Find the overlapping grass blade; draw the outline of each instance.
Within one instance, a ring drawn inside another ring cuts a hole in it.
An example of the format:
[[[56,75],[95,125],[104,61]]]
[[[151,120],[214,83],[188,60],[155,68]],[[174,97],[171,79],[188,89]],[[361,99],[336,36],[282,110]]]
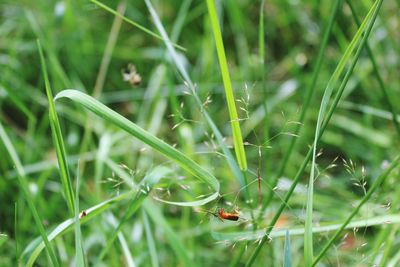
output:
[[[45,247],[50,257],[53,266],[59,266],[59,264],[55,253],[49,241],[49,237],[46,232],[42,223],[42,220],[34,204],[34,200],[30,194],[28,187],[28,182],[25,176],[25,173],[16,151],[3,127],[2,123],[0,123],[0,138],[4,144],[7,150],[10,155],[12,161],[15,166],[17,172],[17,176],[20,186],[28,205],[30,212],[31,212],[37,227],[43,240],[44,240],[43,247]]]
[[[234,96],[231,81],[227,62],[219,24],[218,19],[215,8],[214,0],[207,0],[208,13],[211,21],[211,26],[213,31],[215,43],[219,61],[225,92],[231,123],[234,145],[235,152],[236,156],[239,166],[243,171],[247,170],[247,161],[243,143],[242,134],[240,128],[239,120],[236,108]]]
[[[364,45],[368,37],[376,18],[376,16],[379,10],[377,7],[376,2],[371,8],[367,16],[364,20],[363,23],[357,32],[354,38],[360,38],[362,30],[365,30],[365,32],[361,39],[360,44],[350,64],[350,66],[343,79],[339,87],[338,91],[328,112],[326,118],[323,119],[322,125],[318,133],[317,142],[318,142],[326,128],[340,100],[344,90],[355,66]],[[262,247],[268,239],[268,236],[270,232],[279,218],[282,212],[286,207],[288,201],[293,193],[296,186],[300,179],[303,172],[308,164],[308,162],[311,158],[313,153],[313,147],[311,147],[306,156],[293,181],[293,182],[285,196],[282,203],[270,223],[264,236],[259,244],[247,262],[247,266],[251,266],[259,253]]]
[[[168,158],[174,161],[187,171],[206,183],[215,191],[207,200],[211,201],[219,195],[220,184],[216,178],[206,170],[178,150],[139,127],[135,124],[109,108],[104,105],[92,97],[76,90],[69,89],[61,92],[54,99],[68,98],[81,105],[107,121],[117,126],[140,140]],[[182,205],[188,205],[183,202],[170,202],[171,204]]]
[[[83,225],[100,214],[125,200],[134,198],[130,206],[136,208],[140,207],[145,198],[149,195],[144,193],[140,190],[144,188],[152,190],[153,186],[158,183],[159,179],[162,179],[164,174],[171,171],[164,167],[157,167],[144,177],[139,187],[132,191],[127,192],[102,202],[86,210],[86,216],[81,218],[80,223]],[[32,266],[39,255],[45,246],[43,240],[39,236],[29,244],[25,249],[22,255],[22,262],[24,266]],[[67,232],[73,230],[75,223],[75,219],[71,218],[66,220],[57,226],[54,230],[49,233],[48,238],[50,241]],[[137,210],[130,208],[130,216]],[[115,231],[116,235],[119,232]]]
[[[320,106],[315,131],[311,164],[311,169],[308,186],[307,197],[306,217],[305,224],[306,231],[304,237],[304,250],[305,264],[309,266],[312,262],[313,256],[312,218],[313,220],[313,200],[315,175],[318,140],[320,135],[321,126],[325,117],[325,112],[329,104],[332,93],[340,77],[344,70],[346,65],[357,45],[360,52],[361,50],[366,42],[366,38],[364,38],[365,42],[361,43],[362,34],[364,33],[364,37],[369,35],[369,33],[374,23],[376,15],[377,15],[382,1],[376,1],[370,10],[362,24],[350,43],[327,84]],[[358,60],[360,53],[359,53],[354,56],[354,60]]]
[[[389,96],[388,90],[387,90],[381,74],[380,74],[378,66],[374,56],[370,47],[367,42],[366,47],[366,49],[369,57],[373,66],[373,69],[380,88],[382,92],[384,99],[392,115],[392,119],[398,135],[400,138],[400,125],[398,116],[396,115],[396,111]],[[356,13],[356,11],[352,2],[353,1],[346,0],[346,1],[349,6],[357,26],[359,26],[361,22]]]
[[[63,192],[66,199],[70,215],[74,214],[75,205],[71,179],[70,177],[67,160],[67,156],[63,138],[60,125],[53,98],[49,80],[47,72],[47,68],[44,56],[41,45],[39,40],[37,40],[41,63],[43,79],[44,79],[46,92],[48,100],[49,108],[49,117],[52,134],[53,141],[56,148],[56,151],[60,176],[63,187]]]
[[[138,190],[135,196],[131,201],[126,210],[123,217],[119,221],[117,226],[110,237],[108,237],[106,246],[104,248],[99,254],[98,261],[101,261],[107,254],[114,242],[123,226],[136,212],[141,205],[152,188],[159,180],[165,176],[170,173],[170,169],[163,167],[157,167],[148,174],[146,176],[143,180],[141,184],[138,188]]]
[[[164,42],[172,59],[183,79],[186,83],[189,88],[194,99],[200,110],[210,127],[216,138],[218,143],[221,148],[230,167],[235,177],[238,181],[241,187],[246,186],[245,178],[240,169],[226,145],[223,139],[222,135],[204,107],[203,104],[197,94],[195,86],[191,79],[182,62],[182,61],[173,47],[170,42]],[[150,1],[146,0],[146,3],[153,18],[156,26],[159,31],[161,35],[165,40],[169,40],[168,36],[161,22]],[[246,199],[250,201],[250,197],[245,189],[246,195]]]

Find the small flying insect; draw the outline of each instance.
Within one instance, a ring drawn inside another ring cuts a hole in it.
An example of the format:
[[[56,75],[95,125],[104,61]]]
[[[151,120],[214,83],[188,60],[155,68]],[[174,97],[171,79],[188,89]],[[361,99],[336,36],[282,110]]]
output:
[[[142,79],[141,78],[140,73],[139,75],[134,64],[130,63],[129,63],[127,67],[122,71],[123,81],[128,82],[132,85],[135,86],[140,84]]]

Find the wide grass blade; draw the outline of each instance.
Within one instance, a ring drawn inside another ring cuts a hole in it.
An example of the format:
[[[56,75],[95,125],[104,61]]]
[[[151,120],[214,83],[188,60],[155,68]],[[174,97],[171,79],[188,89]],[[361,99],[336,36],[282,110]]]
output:
[[[109,108],[104,105],[92,97],[76,90],[69,89],[61,92],[54,99],[68,98],[81,105],[107,121],[117,126],[140,140],[168,158],[174,161],[187,171],[206,183],[215,191],[211,196],[207,198],[207,201],[211,201],[219,196],[220,184],[216,178],[206,170],[178,150],[144,130],[135,124]],[[185,205],[184,202],[169,202],[172,204],[181,205]]]
[[[74,198],[71,180],[68,167],[67,156],[60,125],[53,98],[49,80],[47,72],[47,68],[42,48],[39,40],[37,40],[37,44],[40,56],[42,71],[43,78],[45,83],[45,88],[48,100],[49,108],[49,117],[53,140],[56,150],[57,157],[60,175],[61,180],[63,187],[64,196],[65,196],[70,213],[73,216],[75,207],[74,202]]]
[[[227,62],[219,24],[218,19],[213,0],[207,0],[208,13],[211,21],[211,26],[213,31],[215,43],[219,61],[225,92],[231,123],[235,152],[236,156],[239,166],[243,171],[247,170],[247,162],[243,143],[242,134],[240,128],[239,120],[236,108],[234,96]]]
[[[96,5],[105,10],[111,13],[116,16],[120,17],[121,18],[126,22],[130,24],[148,34],[160,40],[165,41],[162,37],[148,29],[136,22],[128,18],[115,10],[96,0],[89,0],[92,2]],[[174,43],[171,43],[173,46],[183,51],[187,50],[183,47]]]
[[[351,221],[353,217],[357,214],[361,207],[369,200],[372,195],[380,186],[385,180],[393,170],[395,168],[399,165],[400,161],[400,155],[395,158],[387,168],[373,183],[367,192],[358,205],[354,208],[352,212],[348,217],[323,248],[319,254],[315,259],[312,264],[314,267],[319,261],[326,253],[328,249],[332,246],[335,241],[345,228]]]
[[[25,173],[17,153],[12,143],[4,129],[2,123],[0,123],[0,138],[4,144],[7,150],[10,155],[12,161],[15,166],[17,172],[17,176],[21,189],[26,200],[30,211],[34,219],[36,226],[38,229],[43,241],[44,239],[43,247],[45,247],[50,257],[53,266],[59,266],[59,264],[55,253],[49,241],[49,238],[46,232],[42,223],[42,219],[39,214],[34,204],[34,200],[30,194],[28,187],[28,182],[25,176]]]

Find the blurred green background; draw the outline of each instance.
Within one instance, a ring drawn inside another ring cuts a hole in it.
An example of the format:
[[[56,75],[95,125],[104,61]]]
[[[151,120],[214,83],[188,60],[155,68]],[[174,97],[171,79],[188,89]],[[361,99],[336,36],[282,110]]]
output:
[[[184,153],[217,177],[221,185],[221,198],[201,207],[184,207],[165,204],[153,198],[171,201],[192,201],[211,190],[161,155],[111,124],[69,101],[56,101],[74,189],[79,165],[80,179],[79,200],[80,210],[87,209],[130,190],[130,183],[139,183],[146,174],[161,164],[173,171],[159,181],[142,207],[122,225],[121,234],[102,261],[98,258],[117,225],[127,212],[130,198],[120,200],[82,225],[84,256],[88,266],[185,266],[185,256],[198,266],[227,266],[237,260],[239,267],[245,263],[258,243],[253,241],[218,240],[213,232],[241,232],[264,229],[274,215],[313,141],[320,103],[326,84],[358,28],[346,0],[339,9],[326,47],[307,115],[300,125],[299,119],[307,90],[311,85],[318,54],[334,1],[292,1],[266,0],[262,10],[264,17],[264,33],[259,28],[261,1],[235,0],[215,1],[236,101],[249,168],[245,175],[248,186],[242,187],[235,178],[221,148],[162,41],[124,21],[89,1],[16,1],[0,0],[0,120],[22,163],[28,180],[28,190],[48,232],[70,217],[62,190],[50,125],[47,100],[36,39],[40,40],[45,54],[53,96],[65,89],[76,89],[93,96],[112,109]],[[365,194],[370,185],[399,151],[399,133],[394,124],[390,106],[398,113],[400,100],[399,1],[387,0],[383,4],[368,41],[387,95],[382,90],[369,54],[364,50],[318,147],[318,176],[314,188],[314,223],[342,222]],[[153,5],[170,38],[185,49],[176,51],[196,86],[196,92],[233,153],[230,121],[206,1],[153,1]],[[31,251],[23,252],[33,240],[40,236],[18,182],[15,166],[2,142],[0,149],[0,266],[24,265]],[[374,264],[400,264],[398,226],[370,225],[366,219],[364,228],[346,230],[323,260],[321,266],[370,266]],[[382,185],[360,212],[359,218],[387,216],[398,213],[400,188],[397,169]],[[304,228],[308,167],[277,224],[278,229]],[[145,2],[121,0],[101,2],[158,35]],[[283,266],[285,238],[277,237],[263,247],[255,266]],[[72,230],[51,241],[61,266],[74,266],[76,249]],[[293,266],[303,266],[303,235],[292,235],[290,253]],[[229,210],[240,209],[241,219],[238,223],[221,221],[207,213],[221,207]],[[138,86],[123,80],[129,64],[134,64],[142,80]],[[353,1],[357,17],[363,19],[374,1]],[[314,236],[314,249],[319,250],[330,237],[329,231]],[[293,137],[296,143],[283,172],[278,172]],[[44,250],[38,257],[35,266],[52,265]],[[258,202],[259,194],[264,202],[273,191],[274,198],[263,210]],[[260,55],[260,37],[265,45],[265,56]],[[277,188],[269,183],[279,174]],[[260,193],[257,184],[257,172],[262,180]],[[261,218],[255,221],[252,212]],[[299,124],[302,130],[295,136]],[[156,215],[148,210],[157,210]]]

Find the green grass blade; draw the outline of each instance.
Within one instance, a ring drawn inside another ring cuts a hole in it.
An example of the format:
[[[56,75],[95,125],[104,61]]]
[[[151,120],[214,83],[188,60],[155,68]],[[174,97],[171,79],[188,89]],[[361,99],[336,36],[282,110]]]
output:
[[[308,151],[308,152],[291,185],[283,200],[283,201],[270,223],[264,236],[259,244],[247,262],[247,266],[251,266],[259,253],[262,247],[268,239],[268,235],[273,228],[275,224],[278,220],[281,214],[285,208],[290,198],[293,193],[295,188],[301,177],[301,176],[308,164],[308,162],[311,158],[313,153],[313,147]],[[378,9],[374,9],[375,13],[369,24],[357,50],[355,55],[345,76],[342,81],[331,107],[327,113],[327,117],[323,121],[321,129],[319,132],[318,141],[321,137],[327,126],[340,100],[344,90],[355,66],[357,62],[359,56],[371,30],[377,14]],[[362,25],[365,25],[367,19],[366,17]]]
[[[400,125],[398,117],[396,114],[396,111],[390,99],[389,94],[382,77],[380,74],[378,66],[374,56],[371,49],[367,42],[366,47],[366,49],[369,57],[373,66],[373,69],[380,88],[382,92],[384,99],[392,115],[392,119],[398,135],[400,138]],[[357,15],[353,4],[352,1],[346,0],[346,1],[350,8],[352,13],[352,15],[358,27],[360,24],[360,20]]]
[[[358,205],[354,208],[352,212],[348,217],[323,248],[313,262],[311,266],[315,266],[319,261],[325,254],[345,228],[349,224],[353,218],[358,212],[363,205],[367,202],[372,195],[380,186],[385,180],[393,170],[395,168],[399,165],[400,161],[400,155],[395,158],[387,168],[373,183],[367,192]]]
[[[286,230],[285,238],[284,251],[284,261],[283,266],[286,267],[290,267],[292,266],[291,251],[290,237],[289,232],[290,231]]]
[[[153,32],[136,22],[128,18],[115,10],[114,10],[102,3],[96,0],[89,0],[92,2],[96,5],[110,13],[116,16],[121,18],[126,22],[130,24],[148,34],[156,38],[165,42],[167,41],[157,34]],[[187,50],[183,47],[174,43],[170,43],[175,47],[183,51],[185,51]],[[170,42],[169,39],[168,42]]]
[[[191,93],[194,98],[195,102],[209,125],[217,140],[233,173],[235,177],[238,181],[241,187],[246,186],[243,175],[239,167],[233,157],[230,151],[225,144],[224,139],[222,135],[204,107],[202,102],[198,96],[196,92],[196,88],[178,55],[173,47],[170,42],[165,42],[165,44],[171,57],[183,79],[186,83],[191,91]],[[154,20],[155,24],[161,35],[165,40],[169,40],[168,36],[157,14],[152,6],[150,1],[146,1],[146,3]],[[247,194],[246,198],[249,200],[250,197]]]
[[[79,190],[80,186],[79,177],[79,163],[78,165],[77,176],[76,180],[75,207],[75,213],[74,217],[75,221],[74,226],[75,224],[75,254],[77,265],[78,266],[86,266],[86,263],[84,257],[84,252],[82,242],[82,234],[80,225],[80,221],[79,214],[80,214],[79,209]]]
[[[143,193],[140,189],[147,189],[151,190],[156,183],[161,179],[166,172],[170,172],[171,171],[164,167],[157,167],[147,175],[143,179],[139,187],[126,193],[123,193],[115,197],[102,202],[86,210],[86,216],[81,219],[81,224],[85,224],[92,219],[121,202],[128,199],[134,199],[130,206],[136,208],[140,207],[143,201],[148,195]],[[37,238],[26,247],[22,255],[23,264],[31,267],[45,246],[43,241],[39,238]],[[49,240],[51,240],[69,231],[73,230],[75,223],[75,219],[71,218],[58,225],[48,236]],[[135,211],[132,207],[130,210],[131,216]],[[118,232],[116,231],[115,238]]]
[[[4,144],[8,152],[17,171],[17,177],[24,196],[27,202],[29,209],[33,216],[34,220],[44,242],[44,246],[50,257],[53,266],[59,266],[59,264],[55,253],[49,241],[48,235],[47,235],[43,225],[42,220],[34,204],[34,201],[30,194],[28,187],[28,182],[25,176],[25,173],[16,151],[3,127],[2,123],[0,123],[0,138]]]
[[[242,134],[240,128],[239,120],[236,108],[234,96],[229,72],[226,57],[219,24],[213,0],[207,0],[208,11],[214,36],[215,43],[219,61],[221,72],[225,90],[226,97],[231,123],[234,145],[236,157],[240,168],[244,171],[247,170],[247,162],[243,143]]]
[[[148,174],[146,176],[140,186],[135,196],[131,201],[128,207],[118,225],[113,232],[113,234],[107,240],[107,244],[101,252],[98,258],[98,261],[101,261],[106,255],[110,249],[118,235],[123,225],[127,222],[143,203],[143,202],[150,192],[152,188],[160,179],[164,177],[171,172],[170,169],[163,167],[157,167]]]
[[[72,185],[69,172],[68,167],[66,152],[62,135],[60,125],[55,107],[49,80],[47,70],[46,64],[42,48],[39,40],[37,40],[37,44],[40,56],[42,71],[43,78],[45,83],[45,88],[48,99],[49,109],[49,116],[52,133],[53,140],[56,147],[57,158],[58,162],[61,181],[63,186],[63,190],[67,203],[70,212],[70,216],[74,214],[74,199]]]
[[[68,98],[81,105],[107,121],[117,126],[123,130],[134,136],[157,151],[179,164],[184,169],[209,185],[216,192],[212,195],[215,199],[218,195],[220,185],[217,179],[211,174],[181,152],[141,128],[135,124],[109,108],[104,105],[92,97],[76,90],[69,89],[61,92],[55,97],[56,100],[63,98]]]
[[[374,20],[373,15],[378,13],[380,5],[378,0],[371,8],[365,19],[346,50],[344,54],[339,62],[326,87],[321,103],[318,115],[314,138],[313,145],[313,149],[311,165],[311,170],[308,185],[306,215],[305,226],[306,230],[304,238],[304,251],[305,263],[307,266],[311,264],[313,259],[313,242],[312,231],[313,209],[313,198],[314,190],[313,186],[316,178],[315,174],[316,166],[317,149],[321,126],[325,116],[325,112],[328,107],[333,90],[345,68],[347,63],[360,41],[364,32],[367,31],[367,26],[372,27]],[[357,61],[360,53],[354,57]]]
[[[373,217],[366,218],[354,220],[347,224],[344,229],[352,229],[366,227],[389,225],[396,225],[400,224],[400,214],[389,214],[387,215],[381,215]],[[239,242],[248,241],[257,241],[265,235],[266,228],[255,232],[247,230],[248,231],[232,232],[211,232],[212,237],[217,241]],[[342,223],[329,222],[321,224],[313,226],[313,233],[327,233],[335,231],[342,227]],[[289,236],[299,236],[304,235],[305,229],[304,227],[294,227],[289,229],[288,228]],[[275,229],[270,232],[269,237],[274,239],[275,238],[285,237],[287,229]]]
[[[157,267],[160,266],[159,264],[157,251],[155,242],[153,236],[151,232],[150,221],[149,223],[148,217],[146,213],[143,208],[142,212],[143,222],[145,230],[147,243],[149,249],[151,262],[153,267]]]

